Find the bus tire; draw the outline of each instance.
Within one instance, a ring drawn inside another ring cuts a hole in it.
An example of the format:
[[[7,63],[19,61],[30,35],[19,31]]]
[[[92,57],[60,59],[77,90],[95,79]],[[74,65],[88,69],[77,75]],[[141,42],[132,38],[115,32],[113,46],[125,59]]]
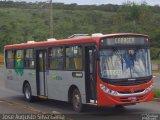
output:
[[[83,110],[84,105],[82,103],[81,95],[79,90],[76,88],[75,90],[74,88],[72,95],[72,100],[71,98],[72,102],[73,108],[76,112],[82,112]]]
[[[34,100],[34,96],[33,98],[31,88],[29,83],[26,83],[24,87],[24,95],[27,101],[29,102],[33,102]]]

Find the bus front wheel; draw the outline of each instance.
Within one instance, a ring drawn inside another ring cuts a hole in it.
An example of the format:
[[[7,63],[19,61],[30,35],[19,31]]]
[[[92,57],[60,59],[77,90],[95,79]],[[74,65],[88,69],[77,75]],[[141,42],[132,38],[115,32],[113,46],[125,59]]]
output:
[[[84,104],[83,106],[82,102],[81,95],[79,90],[77,89],[78,88],[74,89],[72,96],[72,101],[73,109],[78,112],[82,112]]]
[[[29,83],[26,83],[24,87],[24,95],[27,101],[29,102],[33,102],[34,97],[33,99],[31,88]]]

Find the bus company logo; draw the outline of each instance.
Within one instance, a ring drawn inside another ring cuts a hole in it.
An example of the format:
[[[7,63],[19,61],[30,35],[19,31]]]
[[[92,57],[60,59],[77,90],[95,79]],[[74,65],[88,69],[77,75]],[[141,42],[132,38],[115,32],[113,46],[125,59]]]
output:
[[[134,93],[135,91],[132,87],[130,90],[131,93]]]
[[[133,88],[127,88],[129,89],[125,89],[125,91],[130,93],[134,93],[139,89]]]
[[[62,76],[57,75],[59,74],[53,73],[52,76],[52,80],[62,80]]]

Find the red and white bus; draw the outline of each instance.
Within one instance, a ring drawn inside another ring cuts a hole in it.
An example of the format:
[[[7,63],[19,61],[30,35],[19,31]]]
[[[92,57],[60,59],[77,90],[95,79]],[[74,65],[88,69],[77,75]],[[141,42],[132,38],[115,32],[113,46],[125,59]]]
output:
[[[36,97],[42,96],[47,98],[56,100],[72,102],[75,111],[82,111],[85,104],[93,104],[99,106],[113,106],[127,105],[150,101],[153,99],[152,77],[151,66],[149,42],[148,36],[142,34],[122,33],[117,34],[97,35],[87,36],[83,36],[75,38],[71,38],[59,40],[53,40],[38,42],[31,42],[19,44],[12,45],[8,45],[4,47],[5,55],[6,75],[6,87],[24,93],[26,99],[31,102]]]

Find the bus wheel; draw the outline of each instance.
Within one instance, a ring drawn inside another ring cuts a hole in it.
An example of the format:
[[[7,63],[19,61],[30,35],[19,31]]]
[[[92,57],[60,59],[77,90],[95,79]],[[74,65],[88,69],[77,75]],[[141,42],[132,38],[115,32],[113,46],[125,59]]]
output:
[[[72,101],[73,109],[78,112],[82,112],[83,108],[82,99],[81,100],[81,95],[78,89],[76,89],[78,88],[74,89],[72,96]]]
[[[24,88],[24,95],[27,101],[32,102],[33,102],[33,98],[30,85],[31,84],[27,83]]]

